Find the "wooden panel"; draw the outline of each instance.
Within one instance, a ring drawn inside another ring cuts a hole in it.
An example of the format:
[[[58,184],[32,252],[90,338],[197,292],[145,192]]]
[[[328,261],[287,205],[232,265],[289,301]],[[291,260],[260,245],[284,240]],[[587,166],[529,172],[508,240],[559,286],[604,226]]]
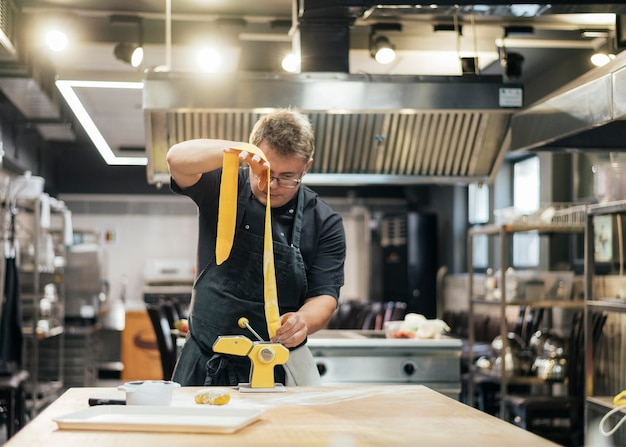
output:
[[[125,381],[140,380],[158,380],[163,379],[159,352],[155,334],[147,312],[144,309],[139,311],[126,311],[125,324],[125,328],[122,334],[122,360],[124,367],[120,378]]]

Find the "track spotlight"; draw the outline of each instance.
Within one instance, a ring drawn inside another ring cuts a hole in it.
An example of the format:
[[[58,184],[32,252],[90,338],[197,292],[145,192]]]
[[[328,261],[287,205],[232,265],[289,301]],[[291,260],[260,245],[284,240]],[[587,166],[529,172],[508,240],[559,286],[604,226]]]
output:
[[[281,65],[284,70],[289,73],[296,73],[300,71],[300,60],[297,55],[293,53],[289,53],[282,59]]]
[[[143,47],[137,44],[130,43],[126,42],[122,42],[117,44],[114,50],[114,53],[117,58],[127,63],[131,64],[132,67],[136,67],[140,66],[143,60]]]
[[[135,68],[140,66],[143,61],[144,54],[143,43],[143,23],[141,17],[121,15],[114,15],[110,17],[110,23],[118,25],[123,25],[136,27],[137,37],[136,43],[122,42],[117,44],[114,50],[114,55],[119,59],[130,64]]]
[[[218,72],[222,68],[223,60],[223,55],[217,48],[213,47],[205,47],[198,50],[196,57],[196,64],[201,70],[205,72],[212,73]]]
[[[478,75],[478,57],[460,57],[462,72],[463,75]]]
[[[374,40],[374,36],[372,36],[372,40],[370,44],[370,54],[378,63],[383,64],[388,64],[394,61],[396,56],[395,47],[391,43],[387,37],[383,36],[377,36]]]
[[[403,30],[401,24],[395,23],[382,23],[373,25],[372,26],[369,38],[369,48],[371,57],[381,64],[388,64],[394,61],[396,56],[395,47],[386,36],[377,33],[384,32],[384,33],[393,32],[398,32]]]
[[[505,72],[507,78],[516,79],[522,76],[522,66],[524,58],[520,53],[512,52],[507,52],[503,61]]]
[[[607,64],[612,60],[615,59],[615,55],[611,53],[609,54],[608,54],[604,52],[597,52],[592,55],[590,59],[593,65],[597,67],[601,67]]]
[[[49,49],[55,52],[60,52],[66,49],[68,42],[68,38],[66,34],[62,31],[55,29],[51,29],[46,33],[45,38],[45,42]]]

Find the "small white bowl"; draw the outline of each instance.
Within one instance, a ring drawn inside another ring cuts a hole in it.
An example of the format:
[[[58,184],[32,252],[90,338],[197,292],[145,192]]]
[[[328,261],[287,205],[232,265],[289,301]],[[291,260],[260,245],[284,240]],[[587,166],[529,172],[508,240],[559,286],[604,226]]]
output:
[[[172,381],[154,380],[149,380],[145,381],[137,381],[127,382],[117,388],[126,392],[126,405],[132,405],[157,406],[169,406],[171,403],[173,390],[181,386],[180,384]]]

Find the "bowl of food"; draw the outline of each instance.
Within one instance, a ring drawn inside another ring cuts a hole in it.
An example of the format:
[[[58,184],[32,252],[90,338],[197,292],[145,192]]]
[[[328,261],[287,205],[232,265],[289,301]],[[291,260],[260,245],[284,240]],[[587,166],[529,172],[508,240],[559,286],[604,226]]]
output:
[[[443,333],[451,331],[449,327],[444,321],[437,319],[428,319],[420,314],[410,313],[405,316],[404,320],[389,321],[384,323],[383,328],[387,338],[410,338],[429,339],[440,338]]]
[[[383,329],[385,333],[386,338],[415,338],[415,332],[411,331],[403,330],[402,325],[403,327],[404,320],[395,320],[393,321],[388,321],[383,324]]]

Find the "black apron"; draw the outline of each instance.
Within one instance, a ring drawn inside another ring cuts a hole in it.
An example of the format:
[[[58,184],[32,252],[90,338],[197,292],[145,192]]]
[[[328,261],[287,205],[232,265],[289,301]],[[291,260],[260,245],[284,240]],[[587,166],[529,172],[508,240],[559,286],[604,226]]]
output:
[[[269,340],[264,308],[264,291],[263,266],[264,238],[240,226],[246,205],[251,193],[250,186],[247,182],[238,196],[237,225],[233,246],[229,258],[220,265],[216,265],[214,256],[196,280],[192,293],[191,311],[189,321],[189,333],[173,375],[173,380],[184,386],[207,386],[212,385],[233,386],[250,381],[250,360],[246,357],[214,353],[211,348],[219,335],[243,335],[256,342],[255,338],[248,329],[238,327],[238,319],[246,316],[250,325],[265,341]],[[276,279],[280,314],[297,311],[303,302],[307,286],[305,265],[299,248],[302,225],[304,194],[299,190],[293,228],[291,245],[273,242]],[[284,370],[277,367],[275,373],[277,382],[284,383]]]
[[[5,259],[5,276],[4,293],[0,305],[2,309],[0,321],[0,373],[7,372],[14,372],[22,367],[23,332],[22,334],[22,313],[20,293],[19,273],[14,256]]]

